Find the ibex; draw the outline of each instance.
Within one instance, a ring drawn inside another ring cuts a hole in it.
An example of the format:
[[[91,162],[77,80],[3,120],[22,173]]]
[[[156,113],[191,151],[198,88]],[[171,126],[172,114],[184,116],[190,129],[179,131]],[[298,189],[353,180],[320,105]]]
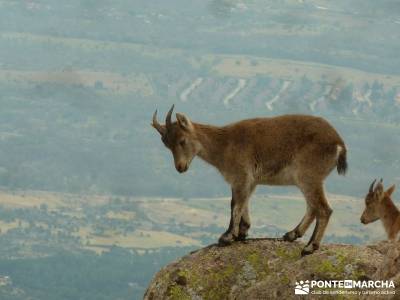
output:
[[[295,228],[284,235],[283,239],[291,242],[302,236],[315,218],[316,224],[310,240],[302,251],[302,255],[310,254],[318,249],[332,211],[325,196],[323,184],[324,180],[336,166],[339,174],[344,174],[347,168],[346,153],[346,148],[342,139],[333,127],[325,120],[319,117],[303,115],[286,115],[270,118],[258,118],[246,120],[220,127],[192,122],[189,118],[182,114],[176,113],[176,122],[171,122],[171,117],[174,106],[167,113],[165,125],[161,125],[157,120],[157,109],[154,114],[152,126],[159,132],[163,143],[172,152],[176,170],[181,173],[187,171],[193,158],[197,156],[218,169],[225,179],[231,186],[232,193],[231,204],[231,216],[228,230],[219,239],[219,244],[226,245],[237,240],[242,240],[246,238],[250,223],[248,204],[251,195],[258,184],[273,185],[296,185],[304,195],[307,203],[306,213],[301,221]]]
[[[365,203],[366,207],[361,217],[361,223],[366,224],[371,223],[379,219],[381,220],[387,234],[389,240],[395,241],[400,231],[400,212],[392,201],[391,196],[395,189],[395,184],[385,191],[383,185],[383,180],[381,179],[374,189],[375,179],[370,186],[369,191],[365,198]]]

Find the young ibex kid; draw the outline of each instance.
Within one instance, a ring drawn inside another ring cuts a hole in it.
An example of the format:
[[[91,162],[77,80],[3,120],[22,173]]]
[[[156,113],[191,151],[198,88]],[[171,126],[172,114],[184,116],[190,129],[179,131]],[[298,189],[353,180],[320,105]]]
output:
[[[365,198],[365,203],[366,207],[361,217],[361,223],[366,224],[371,223],[379,219],[380,219],[383,225],[388,237],[388,239],[393,241],[396,240],[400,231],[400,213],[398,209],[392,201],[391,196],[395,189],[395,184],[385,191],[384,192],[383,181],[382,178],[378,183],[374,189],[375,179],[370,186],[369,191]]]

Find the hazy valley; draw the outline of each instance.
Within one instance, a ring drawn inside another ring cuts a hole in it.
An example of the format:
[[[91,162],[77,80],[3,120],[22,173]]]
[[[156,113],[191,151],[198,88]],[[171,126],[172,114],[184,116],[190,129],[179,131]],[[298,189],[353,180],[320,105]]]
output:
[[[370,243],[384,238],[380,223],[364,226],[358,221],[364,205],[362,200],[373,178],[383,177],[386,183],[400,183],[400,62],[398,55],[400,48],[400,9],[396,1],[377,2],[373,1],[252,1],[192,1],[190,6],[182,0],[164,2],[134,1],[69,1],[64,3],[47,1],[0,1],[2,26],[0,33],[0,201],[0,298],[9,300],[36,299],[133,299],[140,299],[151,277],[162,266],[185,253],[216,241],[228,224],[229,188],[215,170],[196,159],[184,177],[174,170],[171,154],[163,147],[158,135],[150,125],[152,113],[158,108],[161,119],[172,104],[195,121],[220,125],[246,118],[292,113],[314,114],[327,118],[338,130],[348,146],[349,171],[345,178],[333,173],[326,184],[334,212],[324,242],[343,243]],[[251,203],[252,237],[275,237],[294,227],[304,212],[304,201],[296,189],[260,187]]]

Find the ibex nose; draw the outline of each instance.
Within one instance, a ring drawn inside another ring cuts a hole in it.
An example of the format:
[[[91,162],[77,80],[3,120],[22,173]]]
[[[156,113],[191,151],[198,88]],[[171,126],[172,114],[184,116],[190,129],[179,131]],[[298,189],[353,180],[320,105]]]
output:
[[[364,220],[363,215],[360,219],[360,220],[362,224],[366,224],[365,219]]]
[[[183,173],[183,172],[187,171],[188,167],[187,164],[181,163],[180,163],[176,165],[176,168],[179,173]]]

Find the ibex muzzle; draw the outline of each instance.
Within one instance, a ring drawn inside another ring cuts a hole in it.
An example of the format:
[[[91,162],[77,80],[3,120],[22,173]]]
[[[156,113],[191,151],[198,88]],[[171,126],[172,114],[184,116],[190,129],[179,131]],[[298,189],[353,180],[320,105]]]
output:
[[[167,114],[165,125],[158,124],[156,111],[153,116],[153,127],[158,131],[165,146],[170,149],[173,155],[176,169],[180,172],[186,172],[195,155],[217,168],[231,186],[232,193],[231,206],[231,218],[228,230],[219,239],[220,244],[228,244],[236,240],[244,240],[251,225],[248,204],[250,197],[258,184],[272,185],[295,185],[300,189],[306,198],[307,206],[306,214],[298,225],[291,231],[284,235],[284,240],[293,241],[303,235],[315,218],[316,226],[309,242],[302,252],[303,255],[309,254],[318,249],[332,211],[328,204],[324,191],[323,182],[335,166],[339,174],[344,174],[347,168],[346,153],[346,146],[336,130],[325,120],[318,117],[303,115],[285,115],[272,118],[260,118],[246,120],[220,127],[192,122],[189,118],[182,114],[176,114],[176,122],[170,121],[174,105]]]

